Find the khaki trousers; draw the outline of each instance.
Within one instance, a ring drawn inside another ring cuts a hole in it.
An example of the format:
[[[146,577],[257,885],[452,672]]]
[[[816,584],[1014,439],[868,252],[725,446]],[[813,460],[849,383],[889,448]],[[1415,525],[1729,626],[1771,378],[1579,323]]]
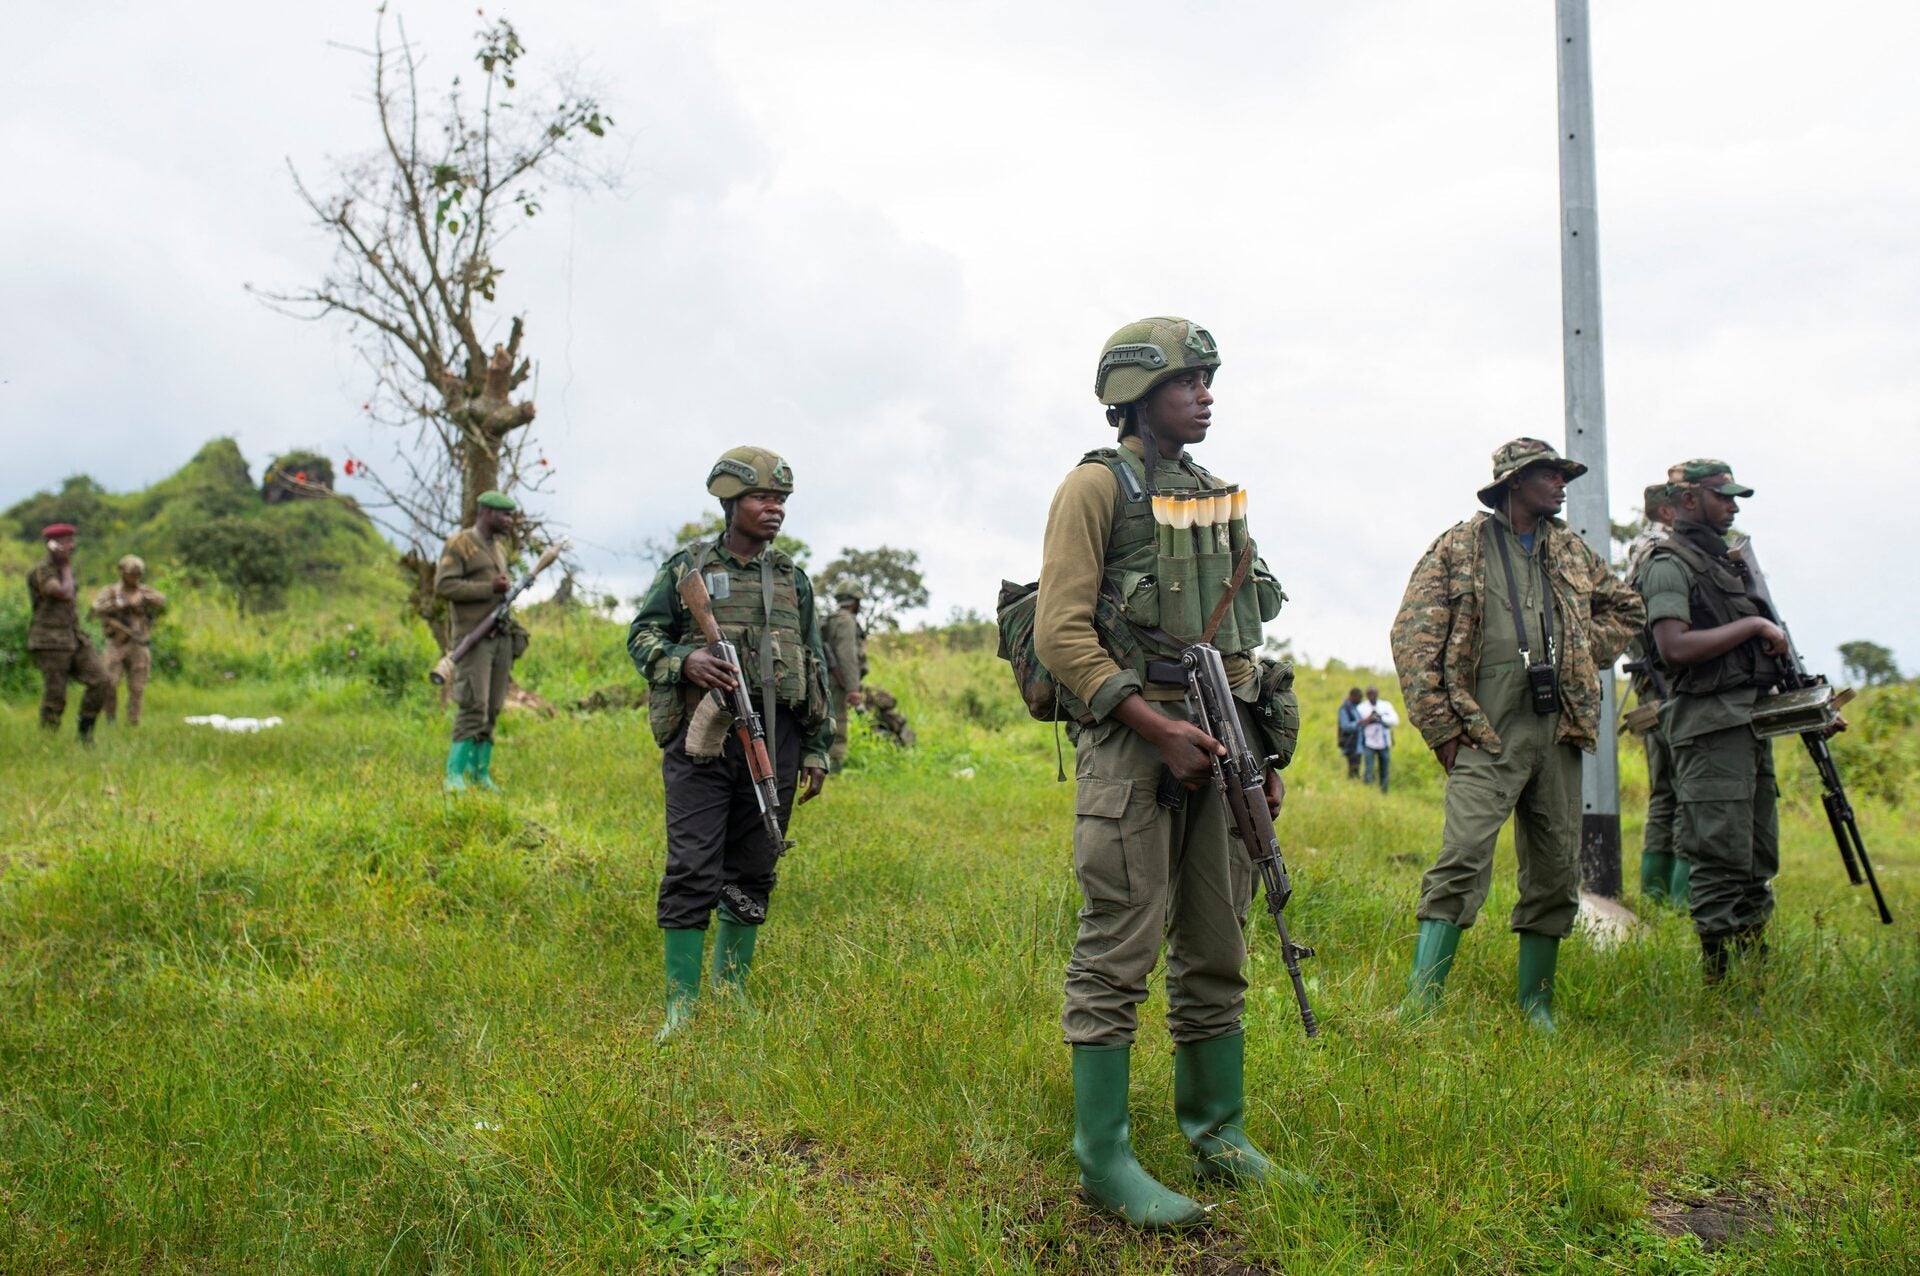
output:
[[[1779,870],[1777,795],[1771,741],[1757,737],[1749,725],[1741,725],[1684,740],[1673,747],[1674,787],[1680,813],[1679,854],[1692,861],[1691,914],[1697,934],[1722,935],[1763,926],[1775,910],[1772,880]]]
[[[831,699],[831,709],[835,723],[833,742],[829,752],[829,763],[837,770],[846,757],[848,746],[850,709],[848,703],[848,693],[829,676],[828,683]]]
[[[64,714],[69,681],[78,679],[86,688],[79,710],[81,719],[96,718],[108,700],[112,687],[99,658],[90,645],[84,644],[72,650],[34,650],[31,654],[40,670],[43,681],[43,696],[40,708],[40,723],[44,728],[57,728]]]
[[[109,722],[115,718],[118,683],[124,678],[127,688],[126,717],[128,725],[138,725],[142,713],[144,690],[149,680],[151,665],[151,651],[147,644],[123,640],[108,640],[103,666],[110,685],[104,708]]]
[[[1066,976],[1062,1030],[1069,1045],[1121,1045],[1133,1042],[1149,976],[1165,944],[1168,1031],[1177,1043],[1207,1040],[1240,1030],[1245,998],[1245,928],[1253,894],[1252,863],[1237,837],[1230,835],[1223,801],[1211,786],[1187,793],[1182,810],[1168,810],[1155,801],[1164,766],[1159,751],[1128,727],[1111,720],[1080,731],[1077,740],[1074,866],[1083,897],[1078,933]],[[1162,702],[1151,705],[1165,716],[1185,719],[1184,705]],[[1251,729],[1242,709],[1242,729]]]
[[[1684,850],[1677,843],[1675,828],[1678,806],[1674,786],[1674,770],[1673,751],[1667,740],[1664,729],[1656,725],[1642,735],[1649,773],[1649,795],[1643,845],[1643,852],[1658,854],[1673,854]]]
[[[495,635],[481,640],[456,665],[453,696],[457,710],[452,735],[453,741],[469,740],[488,743],[492,741],[494,728],[507,694],[512,663],[512,641],[509,635]]]

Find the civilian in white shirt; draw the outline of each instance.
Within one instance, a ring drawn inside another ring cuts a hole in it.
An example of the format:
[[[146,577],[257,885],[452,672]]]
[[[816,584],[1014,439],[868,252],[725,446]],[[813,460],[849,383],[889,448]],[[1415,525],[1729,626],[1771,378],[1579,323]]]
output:
[[[1369,686],[1366,690],[1364,703],[1359,706],[1361,743],[1364,755],[1364,783],[1373,783],[1377,759],[1379,782],[1383,794],[1388,791],[1390,754],[1392,742],[1392,729],[1400,723],[1392,703],[1380,699],[1377,687]]]

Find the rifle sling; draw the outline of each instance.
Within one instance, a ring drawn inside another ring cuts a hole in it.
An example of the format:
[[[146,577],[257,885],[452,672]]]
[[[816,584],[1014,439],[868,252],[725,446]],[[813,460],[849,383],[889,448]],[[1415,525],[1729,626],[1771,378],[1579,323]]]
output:
[[[1523,661],[1529,665],[1534,663],[1527,643],[1521,618],[1520,598],[1502,525],[1495,518],[1493,533],[1509,590],[1509,609],[1514,625],[1517,647]],[[1542,627],[1543,653],[1549,663],[1554,662],[1552,612],[1553,600],[1551,582],[1545,579],[1545,573],[1542,567]]]
[[[1253,558],[1253,542],[1250,538],[1243,547],[1234,573],[1228,584],[1227,590],[1216,605],[1208,620],[1199,641],[1205,643],[1210,643],[1248,576]]]

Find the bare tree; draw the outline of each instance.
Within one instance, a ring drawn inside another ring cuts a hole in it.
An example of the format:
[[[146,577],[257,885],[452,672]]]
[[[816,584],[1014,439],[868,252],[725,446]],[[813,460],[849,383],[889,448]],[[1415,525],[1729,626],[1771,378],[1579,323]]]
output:
[[[383,8],[369,57],[380,148],[340,168],[335,193],[318,195],[288,161],[298,195],[334,240],[334,264],[316,285],[289,291],[252,290],[276,310],[310,321],[344,315],[374,382],[365,409],[376,423],[394,430],[393,468],[356,461],[348,470],[380,493],[368,512],[407,547],[400,562],[415,582],[415,608],[430,620],[440,610],[430,588],[440,543],[474,518],[477,497],[487,490],[536,492],[552,474],[527,428],[537,415],[534,400],[521,392],[534,367],[523,347],[525,316],[512,313],[505,342],[497,341],[500,246],[516,224],[539,214],[546,181],[579,186],[611,184],[611,174],[587,166],[581,152],[614,124],[593,96],[564,85],[535,104],[516,100],[517,66],[526,51],[515,28],[503,17],[476,33],[480,83],[467,87],[456,74],[442,101],[426,102],[419,82],[423,58],[396,19],[397,44],[389,45]]]

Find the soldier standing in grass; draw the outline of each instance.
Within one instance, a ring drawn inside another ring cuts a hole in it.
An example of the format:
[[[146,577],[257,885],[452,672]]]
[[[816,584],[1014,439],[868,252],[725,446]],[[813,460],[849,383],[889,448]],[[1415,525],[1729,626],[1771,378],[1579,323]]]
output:
[[[72,524],[58,523],[46,526],[41,533],[48,556],[26,574],[31,610],[26,646],[44,679],[39,721],[44,729],[57,730],[65,711],[68,681],[76,678],[86,687],[78,713],[78,733],[82,741],[90,744],[97,719],[113,688],[87,634],[80,627],[75,602],[77,593],[72,562],[78,531]]]
[[[1581,750],[1595,749],[1603,678],[1645,616],[1639,598],[1559,517],[1567,483],[1587,470],[1538,439],[1518,438],[1493,453],[1493,481],[1477,492],[1488,509],[1440,534],[1415,567],[1393,627],[1392,648],[1411,720],[1447,772],[1442,850],[1423,880],[1417,911],[1419,931],[1403,1018],[1418,1017],[1436,1004],[1463,930],[1472,925],[1488,893],[1497,836],[1510,815],[1515,817],[1519,894],[1509,925],[1519,934],[1519,1002],[1531,1023],[1548,1032],[1558,947],[1573,925],[1578,905],[1577,853],[1581,819]]]
[[[656,909],[665,951],[666,1021],[656,1040],[665,1042],[692,1016],[701,983],[706,931],[717,910],[714,973],[715,984],[737,993],[745,985],[761,924],[765,922],[782,847],[774,845],[760,815],[745,751],[736,733],[728,731],[718,755],[695,757],[688,752],[688,723],[705,695],[731,689],[742,678],[760,710],[778,782],[780,827],[787,827],[802,772],[807,782],[800,803],[821,794],[833,735],[813,589],[807,574],[773,543],[783,524],[794,475],[784,459],[762,447],[742,446],[725,452],[709,473],[706,489],[720,501],[726,524],[718,538],[689,545],[669,557],[654,578],[628,631],[627,651],[649,686],[649,725],[659,746],[665,794],[667,853]],[[703,574],[718,630],[738,650],[744,669],[728,664],[709,648],[677,591],[687,573]]]
[[[1750,596],[1745,565],[1729,556],[1724,537],[1738,511],[1737,498],[1751,497],[1754,490],[1736,482],[1728,463],[1700,457],[1670,468],[1675,508],[1674,533],[1652,549],[1638,579],[1653,645],[1672,677],[1671,698],[1661,714],[1672,752],[1674,789],[1679,811],[1679,852],[1691,862],[1691,911],[1708,983],[1723,979],[1733,954],[1764,954],[1762,934],[1775,905],[1771,881],[1778,870],[1778,832],[1772,743],[1752,731],[1752,710],[1760,692],[1776,684],[1789,650],[1785,634],[1762,602]]]
[[[166,599],[162,594],[143,583],[145,564],[139,557],[129,554],[118,560],[119,583],[102,588],[93,601],[92,613],[108,634],[104,667],[110,686],[104,710],[109,722],[114,721],[118,682],[124,677],[127,687],[127,725],[138,726],[141,717],[144,691],[151,671],[150,637],[153,621],[166,609]]]
[[[452,690],[456,711],[444,786],[449,793],[465,790],[471,783],[488,790],[497,788],[490,775],[495,725],[508,694],[512,663],[525,646],[525,631],[508,620],[476,644],[457,664]],[[489,490],[477,498],[475,524],[458,532],[444,545],[435,574],[434,593],[451,604],[452,629],[449,649],[490,616],[511,586],[505,540],[512,532],[517,503],[503,492]]]
[[[1640,736],[1648,767],[1649,793],[1640,872],[1641,894],[1651,901],[1687,907],[1690,895],[1691,862],[1678,853],[1675,831],[1677,803],[1673,785],[1672,752],[1658,712],[1672,678],[1644,633],[1636,634],[1627,652],[1636,669],[1630,683],[1637,702],[1632,725]],[[1673,490],[1668,483],[1648,485],[1642,498],[1647,527],[1629,544],[1627,582],[1637,593],[1653,550],[1668,539],[1674,520]]]
[[[1157,317],[1130,324],[1108,339],[1098,364],[1095,389],[1120,444],[1085,455],[1059,487],[1049,512],[1033,631],[1036,655],[1063,690],[1077,754],[1073,864],[1084,900],[1066,981],[1062,1031],[1072,1052],[1075,1116],[1073,1145],[1083,1189],[1094,1202],[1145,1228],[1189,1226],[1205,1217],[1197,1202],[1159,1182],[1138,1163],[1129,1141],[1130,1056],[1149,974],[1166,946],[1167,1025],[1175,1043],[1175,1114],[1203,1177],[1256,1182],[1283,1175],[1249,1139],[1244,1123],[1245,927],[1253,893],[1252,866],[1212,788],[1211,765],[1224,748],[1190,721],[1177,643],[1193,640],[1208,615],[1229,613],[1235,594],[1218,570],[1206,580],[1191,557],[1161,556],[1153,495],[1222,487],[1185,452],[1205,439],[1211,425],[1211,380],[1221,361],[1211,334],[1184,318]],[[1260,697],[1259,626],[1254,622],[1217,638],[1235,694],[1251,702]],[[1277,612],[1284,596],[1262,563],[1243,580],[1262,622]],[[1097,602],[1111,589],[1139,631],[1113,642],[1096,621]],[[1170,772],[1187,790],[1173,808],[1156,800],[1162,776]],[[1268,775],[1268,804],[1277,814],[1284,789],[1276,768]],[[1268,739],[1243,708],[1250,740]]]
[[[858,584],[850,582],[836,589],[834,597],[839,607],[826,619],[822,635],[828,668],[834,726],[834,740],[829,756],[830,771],[836,773],[841,769],[847,752],[850,711],[862,705],[862,685],[867,675],[866,630],[859,624],[858,615],[865,593]]]

